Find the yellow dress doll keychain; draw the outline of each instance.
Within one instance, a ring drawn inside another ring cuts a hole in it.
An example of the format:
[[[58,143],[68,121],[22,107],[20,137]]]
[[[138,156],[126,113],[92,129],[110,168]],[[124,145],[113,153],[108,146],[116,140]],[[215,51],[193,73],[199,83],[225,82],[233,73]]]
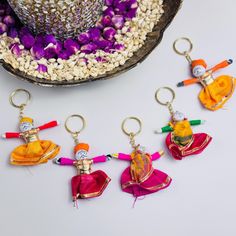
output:
[[[29,91],[22,89],[14,90],[10,96],[10,101],[11,105],[19,109],[20,113],[19,119],[20,118],[19,126],[20,132],[9,132],[5,133],[2,137],[6,139],[15,138],[21,138],[25,140],[25,144],[19,146],[14,149],[11,154],[10,159],[10,164],[18,166],[32,166],[48,162],[48,160],[52,159],[58,154],[60,150],[60,146],[56,145],[52,141],[44,140],[40,140],[38,135],[39,131],[58,126],[58,121],[52,121],[39,127],[35,127],[34,123],[32,118],[24,116],[23,112],[26,106],[31,100],[31,95]],[[26,95],[27,99],[24,103],[20,104],[15,103],[15,96],[21,93]]]
[[[193,78],[188,79],[181,82],[176,85],[179,87],[186,86],[191,84],[200,83],[203,87],[199,95],[199,99],[203,106],[209,110],[215,111],[223,107],[226,102],[230,99],[234,92],[236,80],[232,76],[226,75],[222,75],[216,78],[213,77],[213,73],[230,65],[233,63],[233,59],[225,60],[211,68],[207,69],[207,64],[204,59],[192,60],[189,54],[193,50],[193,45],[190,39],[184,37],[176,40],[173,45],[174,51],[178,54],[184,56],[188,61],[191,67],[191,71],[193,76]],[[189,45],[189,49],[185,51],[180,51],[177,45],[181,42],[187,42]]]

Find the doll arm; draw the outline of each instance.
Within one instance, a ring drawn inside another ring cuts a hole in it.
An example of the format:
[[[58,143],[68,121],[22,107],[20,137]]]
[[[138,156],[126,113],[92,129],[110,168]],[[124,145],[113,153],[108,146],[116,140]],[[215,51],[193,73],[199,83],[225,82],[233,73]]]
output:
[[[232,64],[233,62],[233,60],[231,59],[227,60],[226,60],[218,64],[209,70],[209,71],[213,72],[212,73],[216,71],[224,68]]]
[[[73,166],[75,161],[69,158],[63,157],[58,158],[54,159],[54,163],[60,165],[69,166]]]
[[[3,133],[2,138],[8,139],[13,138],[20,138],[20,133],[19,133],[8,132],[4,134]]]
[[[43,130],[55,127],[59,125],[59,122],[57,121],[52,121],[50,122],[38,127],[39,130]]]
[[[189,121],[191,126],[194,126],[203,124],[207,121],[203,120],[191,120]]]
[[[152,159],[152,161],[154,161],[158,159],[162,156],[164,155],[164,151],[162,150],[160,151],[155,153],[151,155]]]
[[[190,85],[197,83],[201,82],[200,81],[199,78],[191,78],[186,80],[185,80],[178,83],[177,86],[178,87],[182,87]]]
[[[173,128],[169,125],[164,127],[163,127],[155,131],[155,133],[160,134],[170,132],[174,131],[173,130]]]
[[[103,155],[101,156],[99,156],[92,158],[93,163],[99,163],[109,161],[111,158],[109,156]]]
[[[107,155],[108,158],[114,158],[127,161],[131,161],[131,156],[127,154],[120,153],[117,153],[113,154]]]

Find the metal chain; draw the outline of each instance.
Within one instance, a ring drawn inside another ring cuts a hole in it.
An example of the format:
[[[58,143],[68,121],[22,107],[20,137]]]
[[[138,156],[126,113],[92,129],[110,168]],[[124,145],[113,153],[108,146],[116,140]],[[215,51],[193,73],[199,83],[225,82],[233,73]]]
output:
[[[192,64],[192,60],[189,54],[186,52],[184,55],[187,60],[190,64]]]
[[[71,133],[73,140],[74,138],[74,141],[76,145],[79,144],[78,134],[76,133],[72,134]]]
[[[174,113],[174,109],[173,108],[172,103],[168,102],[167,105],[167,107],[172,117],[173,117]]]
[[[20,114],[19,115],[19,119],[21,120],[24,116],[24,111],[25,105],[21,105],[19,109]]]
[[[130,144],[134,150],[138,150],[137,149],[139,145],[136,145],[134,137],[135,137],[134,133],[130,133],[129,136],[130,140]]]

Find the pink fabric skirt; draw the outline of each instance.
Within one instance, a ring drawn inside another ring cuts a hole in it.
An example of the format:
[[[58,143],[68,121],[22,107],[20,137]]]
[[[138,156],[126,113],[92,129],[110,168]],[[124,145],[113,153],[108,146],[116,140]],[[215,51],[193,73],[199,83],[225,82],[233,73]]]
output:
[[[132,178],[130,171],[130,167],[129,167],[125,169],[126,170],[122,173],[121,180],[121,186],[123,191],[131,194],[135,197],[138,197],[154,193],[163,189],[167,188],[170,184],[172,180],[167,174],[158,170],[154,169],[150,176],[144,181],[141,183],[135,182]]]
[[[107,186],[110,181],[110,179],[106,174],[106,173],[100,170],[99,170],[89,174],[81,174],[73,177],[71,181],[72,191],[72,195],[74,200],[81,198],[91,198],[100,196],[103,192]]]
[[[166,140],[166,144],[168,149],[173,157],[177,160],[181,160],[185,157],[192,155],[200,154],[209,144],[212,140],[212,137],[204,133],[195,134],[193,135],[193,139],[190,144],[189,144],[185,146],[180,146],[178,145],[173,141],[171,133],[167,136]]]

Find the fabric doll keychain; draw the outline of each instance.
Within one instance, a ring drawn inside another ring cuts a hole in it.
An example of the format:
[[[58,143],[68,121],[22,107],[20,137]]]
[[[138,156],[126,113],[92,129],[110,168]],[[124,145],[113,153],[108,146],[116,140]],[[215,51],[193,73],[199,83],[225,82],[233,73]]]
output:
[[[178,87],[180,87],[192,84],[199,83],[204,87],[198,95],[200,101],[204,107],[210,110],[215,111],[223,107],[226,102],[230,99],[234,92],[235,88],[236,80],[232,76],[224,75],[220,76],[216,78],[213,77],[213,73],[230,65],[234,62],[231,59],[223,61],[211,68],[207,69],[207,64],[203,59],[193,60],[191,59],[190,55],[189,55],[193,48],[193,45],[190,39],[184,37],[176,40],[173,45],[174,51],[178,54],[184,56],[188,61],[191,67],[193,78],[188,79],[177,84]],[[185,42],[189,44],[189,49],[185,51],[180,51],[176,46],[181,42]]]
[[[78,137],[84,129],[86,125],[85,120],[81,115],[74,114],[68,117],[65,123],[65,127],[66,131],[70,133],[75,142],[74,152],[75,156],[75,159],[64,157],[59,158],[55,159],[55,163],[59,165],[66,166],[73,166],[78,170],[78,174],[71,179],[71,184],[72,194],[74,205],[74,207],[78,208],[78,199],[85,199],[97,197],[101,195],[106,188],[109,183],[111,179],[107,175],[106,173],[100,170],[95,171],[91,173],[91,168],[92,164],[94,164],[108,161],[111,159],[104,155],[92,158],[88,158],[89,144],[79,142]],[[82,126],[79,130],[74,131],[70,128],[68,122],[72,119],[80,119],[82,122]]]
[[[9,132],[5,133],[2,137],[7,139],[14,138],[23,138],[26,144],[19,146],[12,151],[10,158],[10,164],[18,166],[32,166],[48,162],[48,160],[53,159],[58,154],[60,150],[60,146],[59,146],[48,140],[40,140],[38,135],[39,131],[58,126],[58,121],[52,121],[48,123],[38,127],[34,127],[34,122],[32,118],[24,116],[24,110],[26,106],[30,102],[31,98],[30,92],[24,89],[18,89],[13,91],[10,97],[10,104],[20,110],[20,114],[19,116],[20,122],[19,126],[20,132],[14,132],[16,133]],[[25,95],[27,100],[24,103],[20,104],[15,103],[15,96],[20,94]]]
[[[160,158],[164,153],[163,151],[157,152],[151,155],[145,152],[145,148],[140,146],[135,143],[135,137],[141,133],[142,128],[142,124],[141,120],[136,117],[128,117],[123,121],[122,126],[122,131],[128,136],[130,140],[130,144],[133,150],[132,150],[131,154],[126,154],[120,153],[110,155],[114,158],[130,162],[130,166],[125,169],[121,176],[121,187],[123,191],[133,195],[136,199],[139,197],[154,193],[160,190],[167,188],[170,184],[172,180],[167,174],[158,170],[153,168],[152,162]],[[132,132],[127,130],[126,123],[128,120],[138,122],[139,128],[137,132]]]
[[[186,157],[192,155],[200,154],[208,145],[212,139],[208,134],[202,133],[193,134],[191,126],[194,126],[206,123],[204,120],[190,120],[190,121],[186,118],[184,114],[178,111],[174,111],[172,104],[175,99],[175,94],[174,90],[168,87],[162,87],[157,90],[155,96],[157,102],[162,105],[167,107],[171,115],[171,119],[168,125],[154,132],[157,133],[169,133],[166,138],[166,145],[172,156],[177,160],[181,160]],[[160,92],[165,91],[170,93],[172,97],[170,101],[162,101],[160,98]]]

